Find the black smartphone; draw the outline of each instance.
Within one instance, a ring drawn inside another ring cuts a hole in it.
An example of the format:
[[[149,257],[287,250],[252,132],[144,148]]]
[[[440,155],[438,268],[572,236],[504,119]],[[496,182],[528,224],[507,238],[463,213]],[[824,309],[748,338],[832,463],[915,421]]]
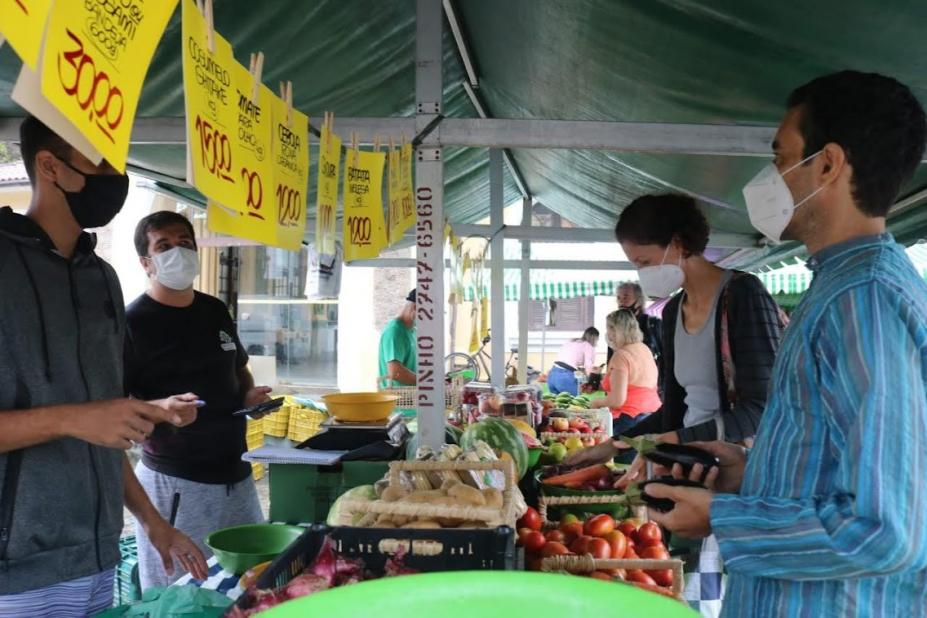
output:
[[[242,409],[235,412],[232,415],[236,417],[256,415],[273,411],[281,407],[285,402],[285,397],[279,397],[254,406]]]

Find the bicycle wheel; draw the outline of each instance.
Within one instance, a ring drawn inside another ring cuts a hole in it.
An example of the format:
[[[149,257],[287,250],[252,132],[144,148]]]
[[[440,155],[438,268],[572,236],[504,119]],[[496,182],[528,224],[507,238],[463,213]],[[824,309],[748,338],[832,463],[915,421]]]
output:
[[[452,380],[457,377],[461,377],[466,381],[478,381],[481,373],[479,366],[474,358],[464,353],[452,353],[445,357],[446,378]]]

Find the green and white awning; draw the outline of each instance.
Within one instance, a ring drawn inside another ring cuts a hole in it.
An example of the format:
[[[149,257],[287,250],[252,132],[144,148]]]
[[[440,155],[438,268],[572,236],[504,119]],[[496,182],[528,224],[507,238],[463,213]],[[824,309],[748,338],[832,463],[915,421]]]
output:
[[[556,300],[596,296],[614,296],[617,291],[617,286],[621,280],[611,279],[605,279],[591,280],[587,279],[549,278],[544,275],[544,271],[537,271],[530,274],[529,295],[530,300],[543,300],[552,299]],[[519,273],[515,271],[513,276],[506,272],[504,291],[505,301],[518,301],[520,297],[520,290]],[[464,300],[469,301],[473,300],[475,296],[475,289],[472,285],[465,289]],[[488,297],[490,293],[489,287],[484,285],[484,295]]]

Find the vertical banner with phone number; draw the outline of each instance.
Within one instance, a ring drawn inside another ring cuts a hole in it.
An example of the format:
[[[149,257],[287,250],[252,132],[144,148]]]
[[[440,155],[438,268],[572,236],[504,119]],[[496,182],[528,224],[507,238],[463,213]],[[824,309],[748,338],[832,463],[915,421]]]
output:
[[[309,159],[309,121],[306,115],[294,109],[288,110],[287,103],[274,95],[271,99],[272,138],[272,169],[273,193],[270,197],[275,201],[277,212],[277,246],[293,251],[299,251],[305,234]]]
[[[187,133],[187,181],[211,200],[235,211],[246,212],[246,202],[241,200],[240,175],[242,166],[236,159],[235,144],[238,138],[238,105],[233,78],[236,63],[229,43],[216,32],[213,33],[215,51],[209,52],[207,23],[193,0],[182,0],[182,49],[183,79]]]
[[[343,199],[344,203],[343,224],[345,261],[376,258],[386,245],[386,232],[383,218],[382,187],[385,154],[380,152],[370,152],[358,150],[348,150],[345,155],[345,165]]]
[[[76,0],[54,3],[48,22],[42,59],[41,82],[42,95],[66,117],[111,164],[120,171],[125,170],[131,132],[143,82],[156,47],[178,0],[165,0],[147,3],[142,0]]]
[[[48,16],[52,5],[52,0],[0,0],[0,36],[0,41],[4,37],[26,66],[32,70],[36,70],[39,58]]]
[[[235,163],[231,171],[235,177],[234,188],[238,191],[231,202],[220,202],[211,199],[207,211],[207,225],[211,231],[253,240],[270,245],[277,245],[277,203],[273,194],[272,115],[272,100],[277,97],[265,86],[259,86],[257,99],[252,101],[253,78],[251,73],[236,61],[231,64],[230,96],[235,99],[236,117],[230,137],[230,150]]]
[[[334,255],[337,232],[336,222],[337,208],[338,186],[342,140],[332,132],[330,127],[327,123],[322,125],[320,141],[317,190],[316,247],[320,255]]]

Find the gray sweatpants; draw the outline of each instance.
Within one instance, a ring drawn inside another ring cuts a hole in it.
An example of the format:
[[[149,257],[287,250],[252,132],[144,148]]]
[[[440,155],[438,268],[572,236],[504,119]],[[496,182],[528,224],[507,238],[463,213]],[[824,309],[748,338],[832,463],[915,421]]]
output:
[[[203,542],[208,534],[222,528],[265,521],[258,498],[254,482],[251,477],[233,485],[198,483],[158,473],[139,462],[135,470],[137,477],[156,509],[165,519],[169,519],[174,493],[179,491],[180,497],[175,527],[195,541],[208,559],[212,554]],[[152,586],[166,586],[185,574],[179,564],[175,560],[173,576],[167,577],[160,555],[150,542],[139,521],[135,520],[140,582],[143,591]]]

